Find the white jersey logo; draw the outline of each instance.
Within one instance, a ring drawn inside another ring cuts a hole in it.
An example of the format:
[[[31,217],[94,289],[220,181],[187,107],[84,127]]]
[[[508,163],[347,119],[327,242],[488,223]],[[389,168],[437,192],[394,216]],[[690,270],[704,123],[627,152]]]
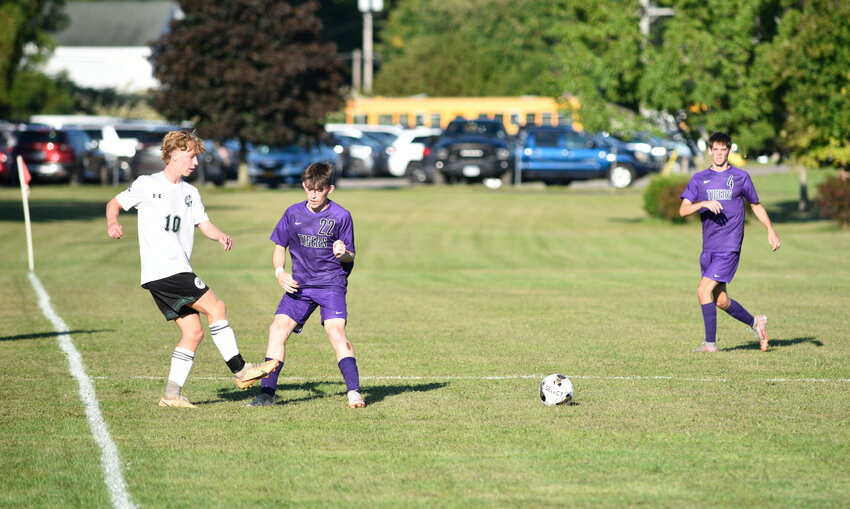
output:
[[[184,199],[184,201],[187,207],[191,207],[192,205],[192,198],[190,195],[186,195]]]
[[[197,275],[194,281],[195,286],[199,289],[203,289],[205,286],[205,284]]]

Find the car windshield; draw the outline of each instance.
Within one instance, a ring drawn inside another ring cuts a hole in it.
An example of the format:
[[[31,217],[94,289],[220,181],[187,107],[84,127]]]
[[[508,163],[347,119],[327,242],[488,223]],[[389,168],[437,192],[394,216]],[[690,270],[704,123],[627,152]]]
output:
[[[496,136],[502,138],[506,135],[503,127],[497,123],[493,122],[482,122],[470,121],[468,122],[451,122],[446,130],[446,135],[455,136],[464,134],[471,135],[475,135]]]
[[[65,142],[65,133],[50,130],[52,131],[25,131],[20,134],[18,142],[21,143],[32,143],[55,142]]]

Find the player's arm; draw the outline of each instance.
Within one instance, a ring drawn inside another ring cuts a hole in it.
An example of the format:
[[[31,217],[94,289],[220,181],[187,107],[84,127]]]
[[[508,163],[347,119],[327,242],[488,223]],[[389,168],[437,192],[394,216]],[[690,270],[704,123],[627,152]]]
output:
[[[218,242],[223,246],[226,251],[228,251],[232,248],[233,242],[231,237],[223,232],[210,221],[208,220],[198,224],[198,227],[205,236],[210,239]]]
[[[106,207],[107,231],[108,235],[112,238],[119,239],[123,237],[123,230],[121,225],[118,221],[118,217],[121,209],[122,208],[117,198],[114,198],[109,201]]]
[[[693,203],[684,197],[680,206],[679,213],[681,217],[687,216],[704,208],[705,208],[718,215],[723,208],[721,202],[714,200],[710,200]]]
[[[298,284],[293,278],[291,274],[285,271],[286,253],[286,248],[278,244],[275,244],[272,257],[275,275],[280,285],[286,293],[294,293],[298,288]]]
[[[759,203],[752,203],[751,208],[758,220],[766,227],[768,234],[768,241],[774,252],[781,246],[781,242],[774,228],[764,207]]]
[[[353,251],[347,250],[345,243],[341,240],[336,240],[332,247],[334,256],[343,263],[349,263],[353,262],[355,258],[355,254]]]

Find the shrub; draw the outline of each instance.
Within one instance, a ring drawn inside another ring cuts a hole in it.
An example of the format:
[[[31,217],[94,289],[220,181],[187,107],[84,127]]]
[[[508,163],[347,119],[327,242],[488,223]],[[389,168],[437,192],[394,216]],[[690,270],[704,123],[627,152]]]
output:
[[[681,203],[680,197],[687,185],[690,178],[686,175],[653,175],[644,193],[644,209],[651,217],[656,217],[676,223],[683,223],[690,220],[694,215],[684,218],[679,215],[679,210]]]
[[[850,225],[850,179],[839,177],[832,177],[823,181],[818,187],[818,195],[815,201],[816,206],[819,210],[821,217],[836,220],[843,226]]]

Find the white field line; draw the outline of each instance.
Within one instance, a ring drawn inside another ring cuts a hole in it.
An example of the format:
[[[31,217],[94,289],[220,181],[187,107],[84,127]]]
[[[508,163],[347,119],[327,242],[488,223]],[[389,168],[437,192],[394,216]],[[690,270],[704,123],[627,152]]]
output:
[[[566,375],[569,379],[628,381],[657,381],[655,380],[682,382],[718,382],[722,383],[739,382],[750,383],[754,382],[769,383],[850,383],[850,378],[776,378],[734,379],[723,377],[707,377],[699,378],[695,377],[655,376],[613,376],[591,375]],[[531,374],[529,375],[479,376],[456,376],[452,375],[438,376],[361,376],[359,380],[397,380],[401,381],[440,380],[498,380],[521,379],[541,379],[546,375],[540,374]],[[278,381],[311,381],[333,382],[342,381],[337,377],[321,377],[317,378],[297,377],[279,377]],[[166,380],[164,376],[135,376],[130,378],[140,380]],[[232,377],[191,377],[195,380],[232,380]],[[104,380],[110,377],[92,377],[93,379]]]
[[[101,463],[105,476],[105,480],[113,507],[122,509],[135,507],[130,498],[123,476],[117,449],[108,432],[106,424],[101,414],[98,401],[90,378],[86,375],[81,355],[72,342],[68,327],[62,319],[56,314],[51,305],[50,298],[34,272],[30,271],[29,278],[38,296],[40,306],[44,314],[52,323],[58,334],[57,339],[60,347],[65,353],[68,359],[71,374],[79,384],[79,395],[84,406],[93,436],[101,451]]]

